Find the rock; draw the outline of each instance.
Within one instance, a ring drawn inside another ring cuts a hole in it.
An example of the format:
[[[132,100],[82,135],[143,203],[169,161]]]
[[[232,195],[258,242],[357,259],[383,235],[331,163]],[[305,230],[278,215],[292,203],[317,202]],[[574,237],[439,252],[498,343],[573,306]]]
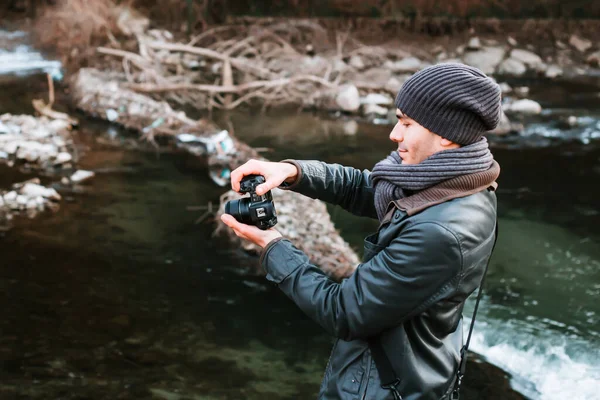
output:
[[[333,65],[332,71],[335,72],[341,72],[346,71],[349,67],[342,59],[336,58],[333,62],[332,67]]]
[[[600,50],[598,50],[591,54],[587,57],[586,62],[591,66],[595,67],[599,67],[600,65]]]
[[[69,129],[71,125],[68,121],[60,119],[57,119],[50,121],[48,125],[51,131],[56,132],[64,131]]]
[[[16,201],[18,195],[16,191],[10,191],[3,196],[4,200],[8,203],[9,202]]]
[[[507,39],[508,44],[514,47],[515,45],[516,47],[518,43],[517,42],[513,37],[509,36]]]
[[[223,66],[223,63],[221,62],[216,62],[212,64],[211,69],[212,74],[216,75],[219,74]]]
[[[38,209],[38,205],[36,201],[36,199],[30,199],[27,201],[26,208],[26,209],[30,210],[34,210]]]
[[[512,92],[513,89],[512,88],[508,83],[504,82],[503,82],[499,84],[499,85],[503,94],[506,94]]]
[[[541,114],[542,108],[540,104],[532,100],[528,99],[521,99],[503,106],[503,112],[509,112],[525,114]]]
[[[111,122],[113,122],[117,120],[119,116],[119,114],[116,110],[112,109],[107,109],[106,112],[106,119]]]
[[[561,41],[559,40],[557,40],[556,43],[555,42],[557,48],[562,49],[566,49],[567,47],[567,45]]]
[[[397,93],[406,79],[409,79],[407,78],[403,79],[402,81],[399,79],[395,77],[391,77],[385,84],[385,89],[389,92],[393,93]]]
[[[511,124],[509,119],[503,111],[501,114],[500,120],[497,127],[493,130],[488,132],[491,134],[500,135],[505,135],[511,132],[512,129]]]
[[[493,74],[497,67],[501,62],[505,55],[505,50],[500,47],[485,47],[477,51],[466,52],[463,58],[465,63],[471,66],[478,68],[487,74]]]
[[[556,65],[550,65],[546,70],[544,75],[548,78],[555,78],[563,75],[563,69]]]
[[[498,67],[498,73],[502,75],[506,75],[519,76],[523,75],[527,71],[527,67],[520,61],[516,59],[512,58],[508,58],[503,61]]]
[[[4,124],[5,123],[0,122],[0,134],[6,134],[10,133],[10,131],[9,127]]]
[[[361,70],[365,68],[365,65],[361,57],[357,55],[352,55],[349,61],[349,65],[359,70]]]
[[[422,65],[421,60],[415,57],[406,57],[399,61],[393,62],[389,61],[384,64],[385,67],[390,69],[392,72],[397,73],[416,72],[421,69]]]
[[[381,105],[388,106],[392,104],[393,104],[393,100],[390,96],[382,94],[376,93],[371,93],[366,96],[360,99],[360,101],[362,105],[369,104]]]
[[[70,178],[71,182],[76,183],[82,183],[94,177],[95,173],[91,171],[79,170],[78,169]]]
[[[477,50],[481,49],[481,42],[479,38],[477,37],[472,37],[469,41],[466,47],[466,50]]]
[[[574,34],[570,36],[569,43],[569,44],[582,53],[586,51],[590,48],[592,47],[592,42],[589,40],[582,38],[578,37],[578,36]]]
[[[444,47],[440,45],[435,45],[431,50],[431,54],[436,55],[437,55],[444,52]]]
[[[378,85],[383,86],[392,76],[392,71],[388,68],[384,68],[376,67],[355,75],[354,80],[357,82],[363,82],[369,84]]]
[[[52,200],[60,200],[61,198],[60,194],[54,190],[56,189],[43,187],[43,186],[31,183],[27,183],[21,188],[20,193],[23,195],[29,197],[41,197],[46,198]]]
[[[354,120],[347,120],[343,125],[343,131],[345,135],[349,136],[353,136],[357,134],[358,132],[358,127],[359,129],[358,123]]]
[[[448,54],[446,52],[442,52],[436,55],[436,59],[438,62],[442,62],[448,58]]]
[[[388,112],[388,108],[382,107],[376,104],[365,104],[363,107],[363,111],[364,115],[379,116],[381,116],[386,117]]]
[[[57,155],[55,160],[55,164],[63,164],[72,161],[72,155],[66,152],[62,152]]]
[[[19,206],[16,208],[23,209],[26,207],[26,206],[29,200],[27,196],[21,195],[17,195],[16,202],[16,204]]]
[[[521,49],[513,49],[510,54],[510,58],[517,60],[524,64],[528,67],[535,68],[541,64],[543,64],[543,60],[536,54],[530,51]]]
[[[545,75],[548,68],[548,66],[546,63],[542,62],[543,63],[537,64],[534,66],[534,70],[539,74],[541,75]]]
[[[35,199],[36,202],[38,206],[38,209],[40,209],[40,211],[43,211],[45,203],[46,203],[45,199],[41,196],[37,196]]]

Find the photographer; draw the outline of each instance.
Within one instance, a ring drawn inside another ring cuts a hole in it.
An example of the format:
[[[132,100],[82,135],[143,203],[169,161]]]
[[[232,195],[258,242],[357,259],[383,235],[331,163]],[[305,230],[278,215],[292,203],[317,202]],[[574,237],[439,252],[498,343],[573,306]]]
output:
[[[225,213],[221,219],[240,236],[264,248],[260,260],[270,279],[307,314],[337,339],[320,388],[319,399],[437,399],[457,396],[463,371],[463,338],[462,309],[467,298],[481,283],[495,242],[496,214],[495,182],[501,170],[489,150],[484,133],[495,128],[501,115],[500,87],[478,69],[459,64],[447,63],[428,67],[411,76],[399,91],[395,101],[398,121],[389,137],[399,148],[374,166],[372,172],[315,161],[286,160],[280,164],[251,160],[231,173],[232,188],[239,192],[242,177],[253,174],[263,175],[267,181],[256,188],[259,195],[278,186],[340,206],[356,215],[379,218],[379,230],[365,239],[363,262],[341,283],[334,282],[310,262],[308,257],[274,229],[264,230],[240,223]]]

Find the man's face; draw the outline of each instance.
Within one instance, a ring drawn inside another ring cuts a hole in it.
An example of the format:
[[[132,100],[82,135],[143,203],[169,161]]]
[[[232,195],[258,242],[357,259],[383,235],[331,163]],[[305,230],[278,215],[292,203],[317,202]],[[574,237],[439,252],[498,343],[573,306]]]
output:
[[[439,151],[444,150],[440,143],[441,137],[425,128],[418,123],[402,113],[398,108],[396,114],[398,121],[390,134],[390,139],[398,144],[398,151],[402,160],[402,164],[417,164],[423,161],[430,156]]]

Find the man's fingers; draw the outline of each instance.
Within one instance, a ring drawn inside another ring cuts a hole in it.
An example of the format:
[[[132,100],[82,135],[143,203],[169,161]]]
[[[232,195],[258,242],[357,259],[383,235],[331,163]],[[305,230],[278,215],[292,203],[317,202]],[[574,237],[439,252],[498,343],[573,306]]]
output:
[[[278,184],[274,184],[273,181],[266,181],[264,184],[258,185],[256,189],[256,193],[259,195],[263,195],[264,194],[268,191],[278,186],[276,185]]]
[[[241,166],[232,171],[230,176],[232,188],[234,191],[239,192],[240,188],[240,182],[243,178],[245,176],[253,174],[260,174],[261,172],[256,160],[250,160]]]
[[[222,214],[221,216],[221,220],[227,225],[233,229],[238,230],[240,230],[243,225],[238,222],[234,217],[228,214]]]

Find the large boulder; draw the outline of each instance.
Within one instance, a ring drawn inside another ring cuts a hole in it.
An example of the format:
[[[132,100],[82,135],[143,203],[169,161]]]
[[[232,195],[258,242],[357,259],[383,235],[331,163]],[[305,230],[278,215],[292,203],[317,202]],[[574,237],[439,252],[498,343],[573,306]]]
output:
[[[336,96],[336,103],[341,110],[349,112],[355,112],[359,109],[360,105],[360,97],[358,89],[354,85],[350,84],[346,84],[341,86]]]
[[[510,54],[510,58],[518,61],[522,63],[528,67],[533,69],[537,69],[544,64],[540,56],[530,51],[522,49],[513,49]]]
[[[505,54],[505,50],[501,47],[485,47],[477,51],[469,51],[464,54],[463,59],[466,64],[478,68],[487,74],[493,74],[498,66],[504,58]]]
[[[512,58],[508,58],[501,63],[498,67],[498,73],[504,75],[521,76],[527,71],[527,67],[520,61],[516,59]]]
[[[537,114],[541,114],[542,108],[540,104],[532,100],[528,99],[522,99],[503,105],[503,111],[508,112],[524,114],[530,114],[534,115]]]

